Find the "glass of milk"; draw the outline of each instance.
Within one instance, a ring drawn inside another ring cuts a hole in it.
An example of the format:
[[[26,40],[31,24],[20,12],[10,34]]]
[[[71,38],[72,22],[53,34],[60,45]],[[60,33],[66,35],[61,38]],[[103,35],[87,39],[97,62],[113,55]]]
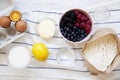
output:
[[[16,45],[18,46],[14,46],[10,48],[7,55],[8,59],[9,65],[11,68],[19,69],[23,69],[27,67],[27,66],[30,62],[31,58],[31,54],[30,50],[27,46],[23,45],[25,46],[21,45]]]

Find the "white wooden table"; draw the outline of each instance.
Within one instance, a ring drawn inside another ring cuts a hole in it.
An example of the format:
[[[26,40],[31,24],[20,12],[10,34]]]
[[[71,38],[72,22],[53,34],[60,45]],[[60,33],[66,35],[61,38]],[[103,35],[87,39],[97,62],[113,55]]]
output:
[[[15,41],[11,44],[9,45],[26,45],[30,48],[33,43],[31,40],[32,37],[33,39],[33,40],[45,43],[49,49],[50,55],[47,61],[45,62],[37,62],[33,57],[30,64],[30,66],[29,64],[26,70],[14,70],[8,67],[7,61],[5,53],[6,53],[9,46],[7,46],[4,48],[0,50],[0,80],[116,80],[120,80],[120,66],[119,66],[110,74],[96,76],[90,75],[90,74],[86,67],[83,59],[80,54],[80,49],[83,47],[73,47],[75,51],[76,55],[76,61],[75,59],[76,66],[67,67],[61,66],[58,64],[57,63],[55,55],[58,50],[59,44],[56,45],[55,43],[64,39],[61,39],[61,36],[57,31],[53,39],[49,41],[46,41],[40,38],[36,32],[35,30],[38,23],[40,19],[47,17],[51,18],[56,21],[57,25],[59,22],[59,20],[63,13],[68,10],[74,8],[79,8],[84,9],[89,12],[93,11],[91,10],[99,6],[104,6],[109,8],[111,16],[110,15],[110,20],[104,22],[96,23],[95,21],[94,31],[95,31],[100,28],[104,27],[108,27],[113,28],[117,33],[119,37],[120,35],[120,0],[98,0],[83,0],[85,1],[77,0],[13,0],[16,6],[16,9],[20,10],[24,15],[24,19],[28,22],[30,30],[26,33],[26,35],[19,39]],[[58,25],[56,29],[58,30]],[[118,1],[117,2],[117,3],[114,2]]]

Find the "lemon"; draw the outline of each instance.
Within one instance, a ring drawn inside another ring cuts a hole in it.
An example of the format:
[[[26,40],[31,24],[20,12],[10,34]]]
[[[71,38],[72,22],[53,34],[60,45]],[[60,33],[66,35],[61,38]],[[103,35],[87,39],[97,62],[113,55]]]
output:
[[[40,43],[34,43],[32,47],[32,53],[35,59],[39,60],[40,61],[45,61],[48,57],[48,50],[46,46],[44,45],[46,44]]]

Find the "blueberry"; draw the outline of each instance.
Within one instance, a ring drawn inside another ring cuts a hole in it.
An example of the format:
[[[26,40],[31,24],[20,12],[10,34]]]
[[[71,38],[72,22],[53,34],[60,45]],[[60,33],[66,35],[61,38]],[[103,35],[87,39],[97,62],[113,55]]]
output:
[[[66,27],[66,31],[69,31],[69,27]]]
[[[78,37],[77,40],[78,41],[80,41]]]
[[[85,33],[85,29],[82,28],[81,30],[81,34],[84,34]]]
[[[60,31],[63,31],[63,28],[60,28]]]
[[[66,32],[62,31],[60,32],[63,34]]]
[[[71,31],[71,35],[74,35],[76,33],[72,32]]]
[[[83,40],[81,37],[76,40],[79,41]]]
[[[71,31],[73,30],[69,29],[69,33],[73,32]]]
[[[78,30],[79,34],[81,31],[80,27]]]
[[[75,37],[71,36],[70,39],[73,40],[74,38]]]
[[[62,33],[64,37],[67,37],[67,32],[64,32]]]
[[[68,40],[71,40],[70,37],[67,37]]]
[[[83,39],[86,37],[85,34],[82,34],[81,37]]]
[[[74,37],[73,42],[76,42],[76,39]]]
[[[70,37],[72,35],[68,34],[67,33],[67,37]]]
[[[76,37],[76,34],[73,34],[73,37]]]
[[[85,33],[85,37],[89,34]]]
[[[67,27],[65,27],[67,26],[63,27],[63,31],[64,29],[66,32]]]
[[[84,38],[84,34],[81,34],[81,38]]]
[[[78,35],[79,33],[80,32],[76,31],[75,34]]]
[[[73,29],[76,30],[78,28],[74,26]]]
[[[62,28],[60,28],[61,33],[64,33],[64,29]]]

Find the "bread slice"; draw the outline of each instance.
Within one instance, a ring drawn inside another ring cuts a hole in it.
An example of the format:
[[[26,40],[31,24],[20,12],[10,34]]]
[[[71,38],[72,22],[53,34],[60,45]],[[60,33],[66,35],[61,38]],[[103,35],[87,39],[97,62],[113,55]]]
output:
[[[97,31],[93,37],[88,41],[82,51],[83,53],[83,57],[85,58],[88,69],[92,72],[90,73],[94,73],[97,74],[103,72],[111,72],[116,66],[117,64],[118,66],[118,63],[114,63],[114,61],[118,62],[115,59],[119,60],[120,58],[120,57],[117,57],[119,53],[118,44],[119,42],[117,36],[113,30],[109,29],[102,29],[98,31]],[[116,65],[113,65],[114,64]]]

